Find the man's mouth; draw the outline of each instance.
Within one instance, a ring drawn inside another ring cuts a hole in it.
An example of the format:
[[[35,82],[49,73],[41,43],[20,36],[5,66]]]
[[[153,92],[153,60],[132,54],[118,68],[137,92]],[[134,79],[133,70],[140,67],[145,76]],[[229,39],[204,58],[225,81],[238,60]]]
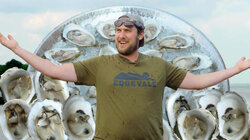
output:
[[[123,41],[119,41],[119,44],[121,45],[125,45],[129,42]]]

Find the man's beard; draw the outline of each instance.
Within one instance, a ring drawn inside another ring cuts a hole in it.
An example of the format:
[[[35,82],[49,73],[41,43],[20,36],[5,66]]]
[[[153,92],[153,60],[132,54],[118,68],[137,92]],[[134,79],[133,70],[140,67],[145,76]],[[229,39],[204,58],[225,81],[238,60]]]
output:
[[[133,53],[138,49],[138,43],[139,39],[137,37],[136,39],[136,43],[132,44],[125,49],[126,50],[121,51],[119,50],[117,44],[116,45],[117,51],[118,49],[119,54],[121,54],[125,56],[131,55]]]

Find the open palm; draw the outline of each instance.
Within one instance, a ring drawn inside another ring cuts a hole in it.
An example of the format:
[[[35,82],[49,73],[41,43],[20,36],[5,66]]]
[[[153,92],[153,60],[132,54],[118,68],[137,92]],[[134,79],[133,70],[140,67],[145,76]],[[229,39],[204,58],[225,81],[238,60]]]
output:
[[[15,50],[18,46],[18,42],[10,35],[8,35],[8,38],[4,37],[0,32],[0,43],[8,48],[12,50]]]
[[[243,56],[240,60],[240,61],[237,62],[236,67],[238,68],[239,72],[243,71],[249,68],[250,68],[250,59],[245,60],[247,59],[244,57]]]

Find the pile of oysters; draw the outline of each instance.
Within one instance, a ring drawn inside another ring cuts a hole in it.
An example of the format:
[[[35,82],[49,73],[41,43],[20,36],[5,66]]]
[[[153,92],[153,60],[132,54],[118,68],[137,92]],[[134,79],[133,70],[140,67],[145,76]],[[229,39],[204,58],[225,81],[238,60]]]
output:
[[[191,28],[184,29],[192,33],[185,32],[174,26],[183,26],[178,22],[174,22],[173,17],[165,13],[155,10],[137,7],[111,7],[85,13],[68,20],[47,36],[36,51],[35,54],[49,60],[58,65],[85,60],[95,56],[106,55],[110,55],[118,53],[115,46],[115,32],[114,21],[120,16],[125,13],[133,13],[141,15],[145,25],[145,45],[139,49],[141,53],[152,56],[159,57],[171,63],[176,66],[189,71],[195,74],[199,74],[217,71],[223,69],[214,48],[201,41],[202,36]],[[6,102],[0,111],[0,125],[6,138],[10,140],[24,140],[30,138],[36,140],[92,140],[95,132],[95,127],[96,97],[98,94],[94,86],[77,85],[73,84],[75,83],[52,79],[30,67],[27,71],[16,68],[9,69],[1,76],[0,83],[1,92]],[[175,91],[166,87],[164,92],[163,107],[163,120],[164,140],[225,140],[249,139],[249,110],[245,101],[240,95],[234,92],[224,92],[230,88],[225,81],[214,86],[201,90],[187,90],[179,89]]]

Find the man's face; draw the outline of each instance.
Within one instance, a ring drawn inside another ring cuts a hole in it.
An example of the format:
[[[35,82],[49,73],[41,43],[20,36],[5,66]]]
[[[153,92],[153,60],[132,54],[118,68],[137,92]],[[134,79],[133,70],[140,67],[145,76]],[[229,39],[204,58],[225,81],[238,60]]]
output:
[[[116,27],[115,32],[116,43],[116,47],[119,53],[123,55],[129,55],[133,53],[138,49],[139,45],[139,40],[143,38],[143,35],[138,35],[137,30],[138,29],[134,26],[133,26],[130,28],[123,25],[119,26],[121,27]]]

